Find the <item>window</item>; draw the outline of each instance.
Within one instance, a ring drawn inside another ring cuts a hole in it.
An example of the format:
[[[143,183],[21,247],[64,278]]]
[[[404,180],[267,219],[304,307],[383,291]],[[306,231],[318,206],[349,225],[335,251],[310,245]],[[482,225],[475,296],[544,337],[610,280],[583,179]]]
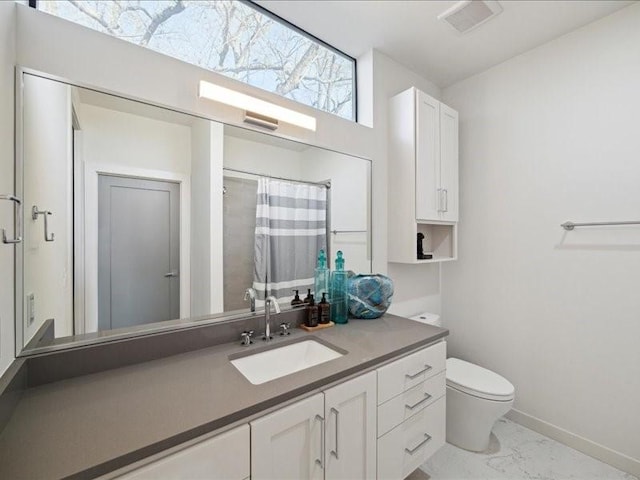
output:
[[[210,70],[226,75],[249,84],[348,119],[355,120],[355,60],[249,2],[229,0],[123,0],[119,1],[81,0],[37,0],[35,8]]]

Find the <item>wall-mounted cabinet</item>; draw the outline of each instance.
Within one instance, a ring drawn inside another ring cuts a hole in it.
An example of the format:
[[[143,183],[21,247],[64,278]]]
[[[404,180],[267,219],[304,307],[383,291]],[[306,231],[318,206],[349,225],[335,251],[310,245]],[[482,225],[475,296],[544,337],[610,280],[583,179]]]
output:
[[[456,111],[415,88],[411,88],[393,97],[390,101],[389,165],[388,169],[389,187],[388,217],[389,251],[388,257],[390,262],[415,264],[455,260],[457,256],[458,186],[458,115]],[[418,259],[417,238],[419,233],[425,234],[423,245],[425,254],[433,256],[429,259]]]

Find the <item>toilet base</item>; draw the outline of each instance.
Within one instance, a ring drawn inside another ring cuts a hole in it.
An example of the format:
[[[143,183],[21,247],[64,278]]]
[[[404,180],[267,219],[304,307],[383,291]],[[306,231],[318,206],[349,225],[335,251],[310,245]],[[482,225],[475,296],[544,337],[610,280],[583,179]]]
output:
[[[510,410],[513,404],[513,399],[506,401],[498,401],[483,399],[460,391],[447,385],[446,394],[447,411],[446,416],[446,438],[447,442],[463,449],[475,452],[482,452],[489,448],[490,436],[493,426],[498,419]]]

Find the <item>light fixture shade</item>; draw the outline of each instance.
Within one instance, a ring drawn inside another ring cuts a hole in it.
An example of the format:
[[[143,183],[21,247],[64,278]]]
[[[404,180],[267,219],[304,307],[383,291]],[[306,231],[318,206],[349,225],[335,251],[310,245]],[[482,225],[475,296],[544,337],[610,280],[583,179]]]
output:
[[[316,120],[314,117],[297,112],[271,103],[224,87],[205,81],[201,80],[199,84],[199,97],[215,101],[248,111],[253,112],[304,128],[312,131],[316,131]]]

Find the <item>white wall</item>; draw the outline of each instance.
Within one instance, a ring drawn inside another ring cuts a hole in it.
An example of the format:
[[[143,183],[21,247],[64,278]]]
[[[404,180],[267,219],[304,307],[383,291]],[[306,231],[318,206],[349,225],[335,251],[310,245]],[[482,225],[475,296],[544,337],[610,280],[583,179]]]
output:
[[[73,334],[73,273],[72,230],[73,226],[72,207],[72,134],[71,89],[67,85],[28,75],[24,79],[23,113],[24,179],[24,300],[30,293],[34,295],[35,314],[33,323],[29,324],[27,320],[28,312],[25,300],[23,327],[23,343],[27,344],[46,319],[54,319],[56,336],[67,336]],[[31,209],[35,205],[42,211],[51,211],[52,215],[48,216],[49,234],[55,234],[54,241],[50,242],[44,240],[44,215],[40,215],[34,220],[31,215]]]
[[[640,292],[640,227],[583,228],[567,233],[558,226],[566,220],[585,221],[640,220],[640,4],[634,5],[444,90],[444,101],[460,112],[461,191],[459,260],[443,266],[443,314],[445,325],[450,329],[449,346],[451,354],[491,368],[508,378],[516,387],[515,408],[530,417],[518,417],[636,474],[640,474]],[[546,427],[535,419],[552,424]]]
[[[188,126],[153,119],[87,104],[82,104],[80,115],[83,150],[83,161],[103,165],[116,165],[133,168],[189,174],[191,170],[191,130]]]
[[[225,132],[224,141],[224,167],[266,175],[279,176],[284,178],[299,179],[304,178],[302,158],[299,150],[288,149],[281,146],[258,142],[243,138],[238,138]],[[224,174],[233,176],[234,172],[224,172]]]
[[[438,264],[416,265],[387,264],[387,169],[393,167],[394,159],[388,156],[388,99],[412,85],[436,98],[440,98],[440,90],[432,83],[407,69],[381,53],[374,51],[372,56],[373,74],[373,120],[375,135],[375,150],[383,153],[385,159],[374,164],[373,175],[373,215],[372,222],[374,233],[373,245],[374,257],[374,271],[388,274],[395,282],[395,294],[390,312],[402,315],[409,315],[423,311],[440,312],[440,272]],[[412,184],[407,188],[413,188]]]
[[[221,174],[223,149],[223,125],[198,118],[191,126],[192,152],[191,180],[192,196],[191,211],[192,219],[191,240],[191,255],[192,259],[191,268],[191,316],[198,316],[223,311],[222,234],[219,228],[222,216]]]
[[[370,185],[368,179],[370,167],[370,162],[359,158],[351,157],[332,151],[311,148],[306,150],[303,163],[306,174],[303,178],[318,182],[331,180],[330,198],[331,208],[330,217],[331,223],[330,230],[345,231],[364,231],[364,233],[345,233],[331,234],[329,239],[331,250],[330,267],[335,269],[335,259],[338,249],[343,252],[345,260],[345,269],[360,273],[371,273],[371,255],[368,232],[370,219],[368,214],[369,208],[369,195]]]
[[[0,2],[0,193],[7,194],[14,194],[14,73],[15,51],[15,5],[11,2]],[[0,375],[2,375],[13,360],[15,353],[14,296],[14,285],[12,281],[14,269],[14,246],[0,244],[0,274],[2,278],[0,292]],[[8,202],[0,200],[0,229],[7,229],[7,236],[12,237],[14,233],[14,213],[13,206]]]

